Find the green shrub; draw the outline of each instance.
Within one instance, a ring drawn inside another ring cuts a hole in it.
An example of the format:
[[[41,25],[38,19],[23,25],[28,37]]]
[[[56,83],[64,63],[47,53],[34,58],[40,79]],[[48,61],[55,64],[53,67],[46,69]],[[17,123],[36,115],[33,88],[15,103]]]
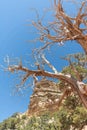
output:
[[[28,116],[24,115],[23,114],[22,119],[26,119],[27,117]]]

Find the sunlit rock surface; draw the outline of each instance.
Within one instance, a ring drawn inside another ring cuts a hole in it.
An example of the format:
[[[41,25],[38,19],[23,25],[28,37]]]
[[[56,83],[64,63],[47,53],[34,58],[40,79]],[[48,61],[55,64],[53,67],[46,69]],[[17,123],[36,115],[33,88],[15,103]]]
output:
[[[35,85],[34,91],[30,99],[30,101],[28,113],[29,115],[34,114],[38,114],[45,111],[52,111],[57,109],[59,107],[55,104],[57,104],[59,100],[59,98],[61,94],[58,88],[58,85],[52,81],[44,80],[45,79],[41,80],[42,81],[36,83],[36,87]]]

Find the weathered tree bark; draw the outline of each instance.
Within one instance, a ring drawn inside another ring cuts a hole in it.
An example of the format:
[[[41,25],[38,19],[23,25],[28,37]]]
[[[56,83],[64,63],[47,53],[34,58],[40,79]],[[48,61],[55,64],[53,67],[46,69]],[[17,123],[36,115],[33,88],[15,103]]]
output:
[[[44,44],[45,42],[45,46],[41,49],[45,49],[48,45],[55,43],[53,44],[58,43],[60,43],[61,44],[67,41],[72,40],[70,41],[75,41],[79,44],[81,45],[85,52],[86,55],[87,53],[87,1],[82,2],[81,5],[81,6],[78,11],[76,16],[72,18],[73,17],[68,16],[64,10],[62,3],[61,5],[61,0],[58,0],[58,3],[57,0],[54,0],[54,8],[55,16],[54,14],[55,18],[54,21],[49,23],[48,26],[44,26],[40,20],[36,22],[32,22],[33,26],[35,26],[37,30],[38,30],[40,35],[40,39],[38,40],[41,40]],[[81,26],[82,25],[84,26]]]
[[[39,40],[45,44],[40,50],[44,50],[48,46],[52,44],[59,43],[61,44],[67,41],[71,40],[71,41],[75,40],[77,43],[81,45],[85,52],[86,55],[87,53],[87,6],[86,8],[87,1],[82,2],[81,6],[78,11],[76,16],[73,18],[69,16],[65,13],[64,9],[61,3],[61,0],[54,0],[54,6],[55,16],[55,20],[52,22],[47,25],[49,26],[45,26],[43,25],[41,20],[39,20],[36,22],[32,22],[33,26],[37,27],[35,28],[39,31],[40,37],[39,35]],[[14,65],[8,67],[8,69],[10,72],[21,71],[26,73],[22,79],[21,85],[22,83],[23,85],[30,76],[34,77],[41,76],[55,78],[66,82],[71,86],[75,93],[77,92],[82,102],[87,109],[87,102],[86,98],[87,95],[84,93],[86,96],[84,96],[82,91],[81,91],[80,87],[83,87],[83,83],[75,79],[70,75],[65,75],[62,73],[57,72],[57,70],[44,58],[46,57],[42,57],[43,59],[46,63],[54,72],[54,73],[43,70],[38,66],[38,70],[29,70],[29,69],[24,67],[21,65],[18,66]],[[81,25],[83,25],[82,29],[81,26]]]
[[[87,100],[86,99],[81,92],[79,88],[80,86],[81,88],[83,84],[81,84],[82,82],[81,83],[73,78],[71,75],[65,75],[61,73],[57,73],[57,74],[49,72],[42,70],[30,70],[27,68],[20,66],[22,67],[18,66],[11,66],[7,69],[12,72],[17,71],[21,71],[26,72],[26,73],[23,79],[22,80],[22,85],[25,81],[26,83],[26,81],[29,77],[34,75],[37,76],[42,76],[54,78],[67,82],[72,88],[72,91],[73,89],[75,93],[76,91],[79,96],[82,102],[87,109]]]

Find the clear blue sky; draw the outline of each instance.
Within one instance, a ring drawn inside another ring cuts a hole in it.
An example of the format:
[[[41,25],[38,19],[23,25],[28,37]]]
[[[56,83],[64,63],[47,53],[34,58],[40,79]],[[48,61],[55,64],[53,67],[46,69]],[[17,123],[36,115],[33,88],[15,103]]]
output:
[[[33,38],[34,37],[32,33],[30,35],[29,30],[30,32],[28,25],[27,27],[28,21],[35,19],[35,13],[31,11],[31,8],[37,8],[39,11],[41,13],[45,7],[49,7],[50,3],[49,4],[49,0],[42,0],[44,1],[38,0],[0,0],[0,64],[1,64],[5,65],[3,61],[4,57],[6,57],[6,55],[9,55],[11,57],[20,57],[26,59],[26,55],[31,53],[32,47],[33,49],[36,45],[32,43],[33,44],[30,44],[27,42],[28,40]],[[0,122],[5,119],[11,115],[16,112],[24,112],[27,110],[29,102],[29,98],[32,92],[30,88],[30,91],[28,95],[24,97],[20,96],[13,96],[12,93],[12,88],[14,84],[13,78],[11,77],[4,71],[0,68]],[[58,60],[58,56],[60,57],[61,55],[64,56],[65,54],[69,54],[71,52],[73,53],[82,51],[82,49],[79,45],[71,43],[73,44],[69,45],[71,44],[67,44],[63,47],[60,47],[56,48],[55,46],[51,49],[55,50],[54,53],[50,54],[49,56],[51,56],[50,60],[54,62],[54,64],[57,68],[58,69],[62,69],[60,68],[64,66],[67,64],[62,61],[61,62]],[[54,59],[57,61],[55,61],[51,58],[53,57],[55,57]],[[28,60],[30,60],[31,64],[32,62],[32,58]],[[56,54],[59,55],[56,57],[55,56]]]

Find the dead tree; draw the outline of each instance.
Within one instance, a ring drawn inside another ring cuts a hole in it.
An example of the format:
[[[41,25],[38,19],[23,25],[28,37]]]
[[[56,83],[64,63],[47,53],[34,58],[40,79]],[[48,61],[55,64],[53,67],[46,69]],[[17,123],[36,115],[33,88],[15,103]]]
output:
[[[16,72],[20,71],[25,72],[25,74],[23,78],[22,79],[21,84],[23,84],[27,81],[30,76],[34,77],[33,76],[37,77],[40,76],[49,77],[61,80],[68,83],[71,87],[74,92],[78,94],[85,107],[87,108],[87,101],[85,97],[84,99],[84,95],[87,95],[87,94],[84,88],[86,88],[87,86],[86,84],[78,80],[80,79],[77,79],[77,80],[74,78],[69,74],[68,75],[58,72],[52,64],[51,66],[51,64],[43,55],[42,58],[44,57],[44,59],[47,65],[51,68],[53,72],[51,72],[43,70],[39,69],[41,70],[31,70],[27,68],[22,66],[21,64],[21,66],[17,65],[12,65],[11,67],[11,64],[8,68],[8,72],[9,71],[13,73],[16,71]]]
[[[68,16],[64,10],[62,3],[61,5],[61,0],[54,0],[54,13],[55,11],[54,18],[55,18],[53,22],[51,22],[46,26],[44,26],[40,20],[36,22],[32,22],[32,23],[36,28],[39,32],[40,36],[39,40],[40,40],[45,43],[44,47],[42,48],[44,49],[49,45],[55,43],[53,44],[57,43],[60,43],[60,45],[67,41],[72,40],[70,41],[75,41],[79,44],[81,45],[87,55],[87,2],[86,0],[82,2],[80,8],[79,8],[76,16],[74,17],[72,17]]]
[[[40,20],[36,22],[32,22],[33,26],[38,30],[40,35],[39,40],[44,43],[44,45],[38,52],[38,54],[40,54],[42,49],[42,51],[44,50],[49,46],[52,44],[59,43],[61,44],[65,42],[70,40],[74,40],[79,44],[81,45],[85,52],[86,55],[87,53],[87,26],[86,28],[87,24],[87,1],[82,2],[78,12],[77,13],[76,17],[71,17],[66,14],[63,7],[61,3],[61,0],[54,0],[54,7],[55,15],[55,19],[52,23],[51,21],[47,26],[44,26]],[[28,69],[30,68],[24,67],[21,63],[21,67],[20,65],[9,65],[8,67],[8,71],[12,72],[12,73],[21,71],[25,73],[25,74],[22,79],[21,84],[23,84],[32,76],[37,77],[41,76],[53,78],[64,81],[64,82],[68,83],[71,87],[71,88],[75,94],[77,93],[83,104],[87,109],[87,84],[86,84],[81,81],[80,82],[79,76],[75,68],[74,69],[74,73],[75,71],[78,76],[78,78],[77,79],[73,78],[71,74],[69,74],[67,75],[57,71],[55,67],[51,64],[47,58],[42,54],[41,57],[42,61],[50,67],[52,71],[51,72],[47,71],[43,68],[43,69],[39,66],[41,66],[41,63],[38,64],[39,70],[38,68],[34,70]],[[65,94],[66,96],[67,91],[64,91],[63,98]],[[81,28],[80,24],[83,24],[83,28]],[[62,98],[59,99],[62,101]],[[52,32],[54,33],[51,33]]]

